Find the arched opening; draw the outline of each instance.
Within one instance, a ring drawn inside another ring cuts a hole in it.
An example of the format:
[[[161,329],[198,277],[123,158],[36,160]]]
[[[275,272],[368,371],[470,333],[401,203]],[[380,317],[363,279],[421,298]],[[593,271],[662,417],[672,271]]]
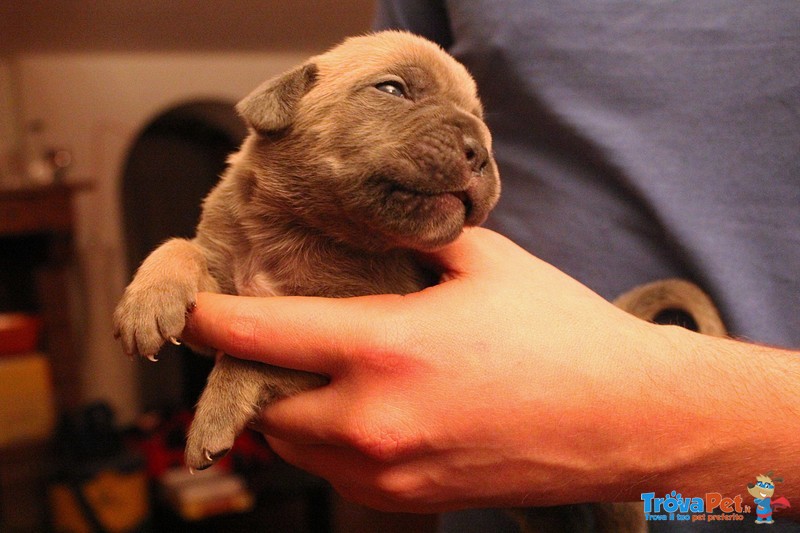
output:
[[[198,221],[202,200],[216,183],[224,169],[228,155],[236,150],[246,134],[246,127],[236,114],[232,103],[216,101],[197,101],[176,106],[160,114],[145,126],[133,142],[124,167],[121,190],[124,232],[129,269],[131,274],[154,248],[169,237],[192,237]],[[163,351],[158,365],[143,365],[140,389],[142,405],[145,409],[158,406],[192,407],[196,402],[213,362],[193,354],[185,348],[168,345]]]

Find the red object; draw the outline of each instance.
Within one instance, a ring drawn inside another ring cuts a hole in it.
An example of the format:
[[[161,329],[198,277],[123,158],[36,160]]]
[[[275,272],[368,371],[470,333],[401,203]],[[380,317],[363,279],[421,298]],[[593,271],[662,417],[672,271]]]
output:
[[[41,327],[41,319],[34,315],[19,313],[0,313],[0,355],[12,355],[32,352],[36,350],[38,343],[39,332]]]
[[[130,444],[144,456],[147,464],[148,475],[153,479],[158,479],[170,469],[184,465],[184,457],[185,437],[192,420],[192,414],[189,410],[170,413],[161,413],[153,412],[142,416],[138,434],[131,437]],[[242,467],[246,469],[270,463],[275,459],[264,438],[251,430],[247,430],[238,436],[230,453],[218,461],[213,468],[229,471]]]
[[[788,499],[784,497],[781,497],[771,501],[772,506],[775,510],[779,510],[785,508],[792,508]]]

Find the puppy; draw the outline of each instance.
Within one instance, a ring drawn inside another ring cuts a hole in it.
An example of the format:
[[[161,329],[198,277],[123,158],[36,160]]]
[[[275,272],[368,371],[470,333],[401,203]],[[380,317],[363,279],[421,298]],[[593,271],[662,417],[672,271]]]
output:
[[[170,239],[154,251],[140,267],[114,313],[115,334],[121,339],[125,352],[153,359],[165,341],[177,343],[199,290],[254,296],[299,295],[342,297],[381,293],[413,293],[437,281],[417,260],[414,252],[433,250],[454,240],[465,226],[480,225],[497,202],[500,190],[498,172],[474,82],[463,66],[432,43],[404,32],[385,32],[349,39],[339,46],[262,85],[236,106],[251,131],[219,182],[206,199],[195,239]],[[206,469],[230,449],[237,434],[273,399],[326,384],[322,376],[222,356],[211,372],[187,439],[186,462],[191,469]],[[586,530],[607,531],[641,531],[644,525],[639,504],[587,504],[520,512],[526,531]],[[636,290],[617,301],[619,306],[645,319],[653,319],[662,309],[685,308],[704,325],[702,309],[710,304],[690,287],[672,281]],[[719,335],[719,325],[706,332]]]
[[[498,172],[474,81],[464,67],[435,44],[403,32],[384,32],[350,39],[258,88],[236,106],[251,131],[219,182],[205,200],[195,239],[169,239],[143,262],[114,313],[115,334],[121,339],[125,352],[153,359],[165,341],[177,343],[199,290],[251,296],[302,295],[341,297],[370,294],[415,292],[437,281],[417,260],[414,252],[434,250],[454,240],[466,226],[482,224],[500,196]],[[230,449],[237,434],[273,399],[325,384],[321,376],[221,356],[211,373],[189,432],[185,458],[190,469],[206,469]]]

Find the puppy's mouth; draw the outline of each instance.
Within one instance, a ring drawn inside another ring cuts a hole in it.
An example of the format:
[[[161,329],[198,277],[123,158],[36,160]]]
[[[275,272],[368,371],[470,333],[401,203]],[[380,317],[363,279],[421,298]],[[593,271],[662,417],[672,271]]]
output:
[[[411,188],[393,182],[388,185],[388,196],[393,200],[408,206],[418,205],[436,209],[442,209],[446,210],[450,209],[463,207],[465,220],[469,220],[473,207],[474,202],[469,189],[457,190],[444,190],[440,191]]]

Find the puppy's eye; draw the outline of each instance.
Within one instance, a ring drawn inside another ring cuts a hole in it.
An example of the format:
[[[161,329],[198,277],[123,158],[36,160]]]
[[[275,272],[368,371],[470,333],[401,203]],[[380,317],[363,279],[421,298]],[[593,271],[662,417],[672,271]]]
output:
[[[406,89],[402,83],[397,81],[386,81],[375,85],[375,88],[379,90],[388,94],[402,98],[406,98]]]

